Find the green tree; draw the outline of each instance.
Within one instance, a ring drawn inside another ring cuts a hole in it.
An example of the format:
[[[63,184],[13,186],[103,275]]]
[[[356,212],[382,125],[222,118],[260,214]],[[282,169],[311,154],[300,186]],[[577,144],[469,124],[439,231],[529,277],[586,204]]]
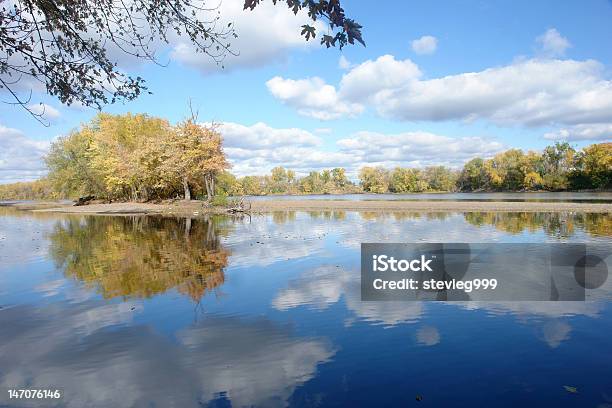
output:
[[[271,193],[283,193],[288,191],[289,185],[289,179],[287,171],[285,168],[279,166],[272,169],[270,178],[271,178],[269,189]]]
[[[467,162],[464,166],[459,177],[458,183],[461,190],[468,191],[475,191],[488,188],[488,182],[483,159],[478,157]]]
[[[543,152],[542,157],[543,172],[542,183],[545,188],[551,190],[566,190],[569,186],[569,176],[575,165],[575,150],[566,142],[561,143],[557,142],[555,145],[546,147]]]

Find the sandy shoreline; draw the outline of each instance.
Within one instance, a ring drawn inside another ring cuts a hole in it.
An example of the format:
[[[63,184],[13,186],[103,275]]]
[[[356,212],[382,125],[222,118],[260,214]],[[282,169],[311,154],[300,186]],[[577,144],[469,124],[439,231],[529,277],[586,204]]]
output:
[[[262,213],[278,211],[310,211],[333,210],[380,212],[406,211],[429,212],[574,212],[599,213],[612,213],[612,204],[604,203],[544,202],[504,202],[482,201],[391,201],[378,200],[364,201],[334,200],[261,200],[251,202],[251,213]],[[54,212],[80,214],[96,214],[119,215],[142,214],[193,215],[208,213],[226,213],[227,209],[220,207],[207,207],[203,201],[178,202],[158,204],[152,203],[127,203],[95,204],[83,206],[74,206],[49,202],[29,203],[17,203],[9,205],[22,210],[30,210],[38,212]]]

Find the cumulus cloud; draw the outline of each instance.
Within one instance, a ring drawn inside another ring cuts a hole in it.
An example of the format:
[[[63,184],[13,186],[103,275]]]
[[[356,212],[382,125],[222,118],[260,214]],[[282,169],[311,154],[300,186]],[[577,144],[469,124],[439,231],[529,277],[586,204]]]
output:
[[[479,137],[468,137],[456,138],[425,132],[407,132],[395,134],[385,134],[374,132],[361,131],[348,138],[341,139],[337,143],[341,152],[346,153],[355,158],[356,161],[365,164],[381,165],[386,167],[403,166],[416,166],[437,165],[460,166],[466,161],[474,157],[489,157],[504,149],[504,145],[500,142]]]
[[[347,116],[355,116],[363,111],[363,106],[359,104],[342,101],[338,95],[335,87],[330,85],[326,84],[324,80],[318,77],[313,77],[299,80],[287,79],[277,76],[266,82],[268,89],[273,96],[288,105],[297,109],[299,114],[315,118],[321,120],[329,120]]]
[[[421,73],[417,66],[411,60],[398,61],[391,55],[384,55],[373,61],[369,60],[356,66],[343,76],[338,90],[333,86],[326,83],[323,79],[316,77],[296,80],[283,78],[278,76],[273,78],[266,83],[271,94],[284,103],[297,109],[299,114],[322,120],[328,120],[355,116],[363,112],[365,102],[377,93],[398,88],[407,82],[419,77]]]
[[[369,60],[355,67],[345,74],[337,87],[325,83],[319,78],[317,90],[324,89],[330,103],[324,103],[315,98],[315,92],[305,84],[312,84],[312,79],[302,80],[286,80],[277,77],[274,81],[284,84],[283,92],[271,90],[274,96],[296,108],[300,114],[314,117],[323,115],[330,106],[360,106],[357,110],[337,109],[326,115],[327,120],[363,112],[365,106],[371,106],[383,117],[407,121],[487,120],[498,125],[542,126],[563,124],[568,125],[612,122],[612,81],[606,78],[601,64],[593,60],[584,61],[540,59],[519,60],[509,65],[486,69],[479,72],[464,73],[431,79],[422,79],[420,69],[410,60],[399,61],[388,54],[373,61]]]
[[[293,169],[300,173],[304,173],[312,169],[341,166],[350,164],[351,159],[348,155],[336,152],[326,152],[321,149],[322,139],[310,132],[297,128],[274,128],[264,123],[259,123],[249,126],[228,122],[220,124],[219,129],[224,139],[224,149],[232,166],[232,172],[238,175],[266,174],[274,167],[279,166]]]
[[[323,141],[318,137],[307,131],[297,128],[273,128],[264,123],[259,122],[251,126],[247,126],[236,123],[228,122],[223,122],[219,127],[219,131],[223,134],[225,147],[251,150],[275,148],[286,146],[319,146]]]
[[[562,128],[545,134],[544,139],[555,140],[577,141],[588,140],[597,141],[608,140],[612,140],[612,123],[603,123],[599,124],[588,124],[578,125],[567,128]]]
[[[427,35],[422,37],[411,42],[411,46],[414,52],[419,55],[428,54],[432,54],[436,51],[437,47],[437,38],[433,36]]]
[[[349,72],[342,77],[339,88],[341,97],[349,101],[359,102],[363,102],[368,100],[379,93],[399,88],[405,84],[415,80],[421,76],[421,72],[416,64],[409,60],[398,61],[391,55],[384,55],[374,60],[369,60],[355,67]]]
[[[243,3],[239,1],[222,1],[219,6],[219,11],[223,22],[218,26],[223,27],[232,22],[239,37],[227,41],[231,44],[230,50],[238,55],[227,55],[222,64],[226,71],[241,67],[258,67],[273,61],[281,61],[286,58],[290,50],[319,46],[317,41],[306,42],[300,34],[302,24],[312,24],[304,10],[295,15],[286,7],[276,6],[271,2],[262,2],[252,11],[243,9]],[[216,64],[210,57],[201,53],[196,53],[192,44],[185,38],[176,38],[172,44],[171,57],[204,73],[217,72],[221,71],[221,66]],[[323,22],[316,22],[315,26],[320,33],[324,29]],[[210,19],[210,13],[206,12],[202,19]]]
[[[555,28],[549,29],[543,34],[536,39],[536,44],[537,42],[539,48],[539,52],[544,56],[551,57],[556,57],[563,56],[565,52],[571,45],[569,41],[558,32]]]
[[[6,127],[0,124],[0,183],[8,183],[17,181],[32,180],[39,178],[46,172],[42,158],[49,148],[49,141],[37,141],[27,138],[20,130],[12,128]]]
[[[476,136],[472,137],[455,138],[426,132],[407,132],[395,134],[388,134],[373,132],[357,132],[337,141],[335,148],[331,151],[324,148],[322,138],[308,131],[297,128],[274,128],[264,123],[259,123],[249,126],[228,122],[219,125],[219,130],[224,138],[225,151],[232,166],[232,172],[239,175],[267,174],[273,167],[281,166],[295,170],[301,176],[312,170],[337,167],[345,167],[350,177],[354,177],[363,165],[380,165],[388,167],[401,166],[419,166],[440,165],[459,166],[475,156],[488,157],[506,148],[503,144],[495,140]],[[319,130],[319,134],[328,132]]]

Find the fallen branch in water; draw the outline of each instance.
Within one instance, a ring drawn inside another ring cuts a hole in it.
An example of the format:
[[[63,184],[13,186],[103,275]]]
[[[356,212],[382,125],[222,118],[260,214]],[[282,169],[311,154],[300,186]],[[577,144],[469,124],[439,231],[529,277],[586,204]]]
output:
[[[251,204],[252,203],[248,202],[245,204],[248,204],[248,209],[246,205],[245,206],[244,198],[243,196],[235,205],[227,209],[227,212],[234,214],[235,213],[250,213],[251,209]]]

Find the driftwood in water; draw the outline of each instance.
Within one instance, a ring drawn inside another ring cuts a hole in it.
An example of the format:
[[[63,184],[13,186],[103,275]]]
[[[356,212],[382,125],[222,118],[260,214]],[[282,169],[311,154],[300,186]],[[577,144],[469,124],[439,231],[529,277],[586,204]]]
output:
[[[95,199],[95,196],[91,195],[87,195],[89,196],[80,197],[74,204],[74,206],[81,206],[89,204],[91,201]]]
[[[244,198],[243,196],[235,205],[227,209],[227,212],[234,214],[235,213],[249,213],[251,209],[251,203],[249,202],[248,201],[245,205]]]

